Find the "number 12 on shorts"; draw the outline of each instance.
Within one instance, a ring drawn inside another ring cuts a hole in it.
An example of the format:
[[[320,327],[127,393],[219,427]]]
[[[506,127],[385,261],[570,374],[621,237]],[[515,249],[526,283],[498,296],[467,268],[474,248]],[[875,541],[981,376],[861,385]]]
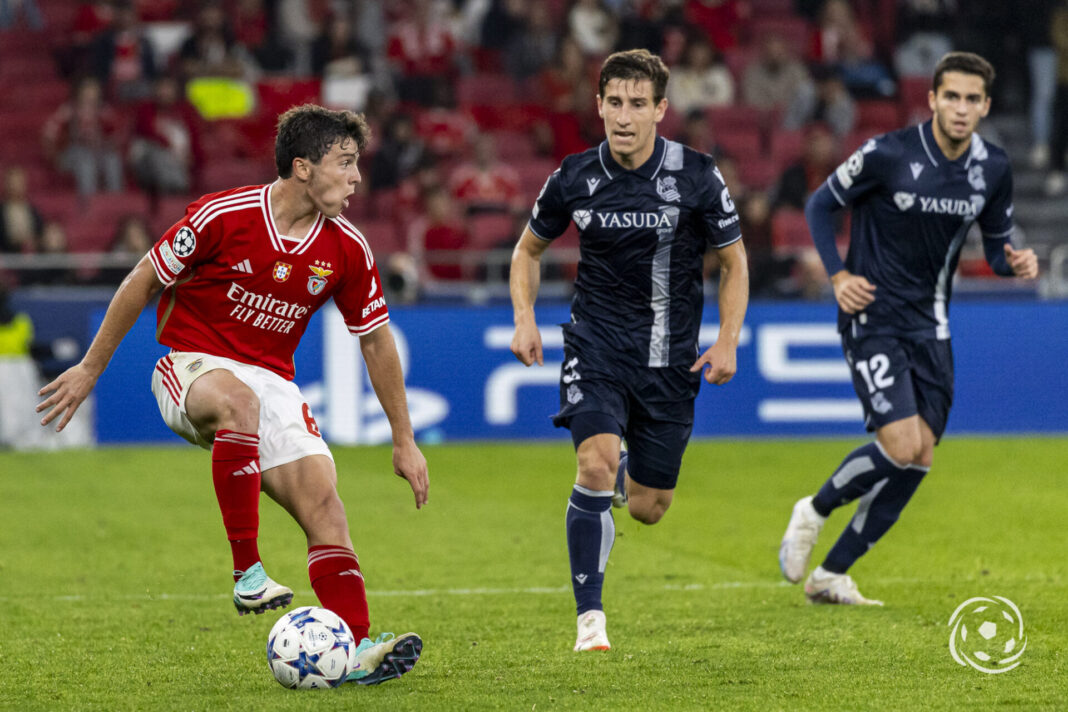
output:
[[[890,366],[890,358],[884,353],[878,353],[866,361],[858,359],[855,363],[855,368],[864,380],[870,393],[890,387],[894,382],[894,376],[886,374]]]

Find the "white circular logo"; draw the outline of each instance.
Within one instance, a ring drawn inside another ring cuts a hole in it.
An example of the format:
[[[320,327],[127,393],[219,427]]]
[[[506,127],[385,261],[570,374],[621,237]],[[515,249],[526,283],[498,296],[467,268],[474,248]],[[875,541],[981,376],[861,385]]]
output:
[[[181,227],[173,239],[173,248],[174,252],[178,257],[183,258],[187,257],[192,254],[196,246],[196,239],[192,230],[187,227]]]
[[[951,628],[949,647],[953,659],[960,665],[966,665],[987,674],[996,674],[1006,672],[1018,666],[1027,643],[1021,614],[1017,606],[1006,597],[970,597],[953,612],[948,624]]]

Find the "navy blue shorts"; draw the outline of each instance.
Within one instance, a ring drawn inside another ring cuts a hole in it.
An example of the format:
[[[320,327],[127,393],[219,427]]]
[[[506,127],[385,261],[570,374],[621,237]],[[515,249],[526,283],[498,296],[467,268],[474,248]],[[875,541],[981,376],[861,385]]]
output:
[[[843,350],[851,371],[853,386],[864,408],[866,428],[872,432],[890,423],[918,414],[929,426],[938,440],[944,433],[953,398],[954,377],[951,341],[934,339],[918,341],[891,336],[876,335],[854,338],[847,332],[842,334]]]
[[[560,410],[553,418],[554,426],[570,428],[576,449],[587,437],[610,432],[626,440],[628,451],[628,473],[633,480],[647,487],[670,490],[675,488],[684,451],[692,432],[695,399],[700,387],[701,373],[690,373],[687,366],[653,368],[637,366],[600,356],[588,350],[581,352],[565,340],[564,356],[560,384]]]

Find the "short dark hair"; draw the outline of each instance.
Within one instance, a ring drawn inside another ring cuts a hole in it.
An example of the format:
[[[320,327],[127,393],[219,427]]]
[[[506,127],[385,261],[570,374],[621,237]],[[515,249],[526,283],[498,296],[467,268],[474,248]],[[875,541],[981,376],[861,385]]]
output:
[[[670,71],[659,56],[644,49],[633,49],[614,53],[607,57],[602,65],[599,80],[599,94],[603,99],[606,86],[612,79],[631,80],[648,80],[652,82],[654,103],[659,103],[665,96]]]
[[[371,132],[364,115],[345,110],[336,112],[314,104],[306,104],[291,108],[279,116],[275,148],[276,167],[281,178],[291,178],[293,160],[299,156],[316,164],[329,152],[334,144],[347,138],[353,139],[359,151],[363,150],[369,141]]]
[[[985,59],[977,54],[969,52],[956,51],[945,54],[938,63],[933,76],[932,89],[936,94],[941,84],[945,72],[958,72],[980,76],[984,83],[984,92],[988,97],[996,74],[992,65]]]

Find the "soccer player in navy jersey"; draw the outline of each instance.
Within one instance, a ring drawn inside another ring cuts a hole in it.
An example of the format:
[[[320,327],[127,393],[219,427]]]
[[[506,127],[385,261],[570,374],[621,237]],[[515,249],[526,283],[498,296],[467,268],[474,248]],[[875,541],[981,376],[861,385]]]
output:
[[[804,575],[821,527],[832,510],[859,498],[856,513],[821,565],[812,571],[804,585],[805,594],[813,602],[882,605],[861,595],[847,570],[890,529],[932,465],[933,450],[944,432],[953,396],[953,368],[948,317],[951,282],[967,232],[976,222],[981,230],[987,261],[998,275],[1036,279],[1039,267],[1033,249],[1015,250],[1010,241],[1013,230],[1012,177],[1006,152],[975,134],[978,123],[989,111],[994,68],[983,58],[972,53],[952,52],[942,58],[936,68],[929,97],[932,120],[870,139],[837,169],[809,199],[805,212],[811,233],[831,281],[838,306],[838,324],[856,392],[862,404],[867,428],[876,432],[875,440],[851,452],[815,495],[797,501],[780,547],[780,566],[786,579],[796,584]],[[852,205],[851,239],[844,265],[836,249],[832,212]]]
[[[564,325],[564,359],[560,381],[560,410],[553,423],[570,429],[577,453],[578,473],[566,513],[566,533],[578,619],[577,651],[610,649],[601,597],[605,568],[615,535],[611,506],[626,504],[632,517],[647,524],[657,523],[671,504],[683,453],[692,429],[694,402],[703,372],[708,383],[726,384],[736,372],[736,350],[748,299],[748,271],[736,210],[713,158],[658,136],[655,128],[667,108],[665,93],[669,72],[659,57],[641,49],[609,55],[601,68],[597,105],[608,138],[597,147],[568,157],[546,181],[512,257],[510,283],[516,329],[510,349],[526,366],[543,363],[542,345],[533,307],[538,292],[540,256],[573,219],[580,232],[580,256],[570,323]],[[715,248],[720,264],[719,297],[720,330],[715,344],[701,355],[697,345],[703,305],[702,262],[707,246]],[[620,452],[624,437],[629,451]]]

